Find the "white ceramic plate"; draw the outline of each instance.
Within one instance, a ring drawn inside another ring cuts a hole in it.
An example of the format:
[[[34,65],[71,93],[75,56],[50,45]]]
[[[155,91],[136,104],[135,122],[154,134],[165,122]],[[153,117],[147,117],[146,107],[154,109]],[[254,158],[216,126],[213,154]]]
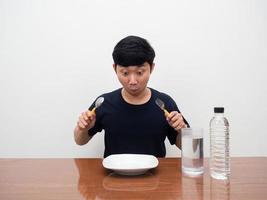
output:
[[[142,154],[114,154],[105,158],[102,163],[104,167],[104,168],[112,170],[118,174],[125,175],[137,175],[144,174],[147,170],[158,167],[158,160],[155,156]]]

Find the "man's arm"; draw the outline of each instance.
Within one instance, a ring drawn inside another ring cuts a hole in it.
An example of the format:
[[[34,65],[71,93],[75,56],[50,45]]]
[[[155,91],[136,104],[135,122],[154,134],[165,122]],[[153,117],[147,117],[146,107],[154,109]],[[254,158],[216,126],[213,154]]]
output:
[[[80,145],[84,145],[84,144],[88,143],[88,141],[93,137],[88,134],[88,130],[92,128],[95,124],[96,119],[95,112],[90,112],[86,111],[82,113],[81,114],[78,121],[76,126],[74,130],[74,137],[76,144]]]
[[[84,130],[80,129],[77,125],[74,130],[74,137],[76,144],[81,145],[87,144],[89,141],[93,136],[90,136],[88,133],[88,131],[83,129]]]

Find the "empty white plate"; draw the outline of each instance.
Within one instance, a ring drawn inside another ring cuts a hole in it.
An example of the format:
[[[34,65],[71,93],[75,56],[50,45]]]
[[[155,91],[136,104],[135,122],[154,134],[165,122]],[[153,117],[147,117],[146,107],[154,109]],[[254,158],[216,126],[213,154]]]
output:
[[[142,154],[114,154],[105,158],[102,163],[104,167],[104,168],[112,170],[118,174],[125,175],[137,175],[144,174],[147,170],[158,167],[158,160],[155,156]]]

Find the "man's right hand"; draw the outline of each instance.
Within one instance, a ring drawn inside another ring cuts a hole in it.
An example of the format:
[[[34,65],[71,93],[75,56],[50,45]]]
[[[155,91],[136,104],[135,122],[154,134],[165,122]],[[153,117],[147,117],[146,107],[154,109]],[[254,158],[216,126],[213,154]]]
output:
[[[92,128],[95,124],[96,119],[96,115],[95,112],[90,111],[86,111],[81,113],[77,122],[77,128],[81,130],[82,131],[87,131]]]

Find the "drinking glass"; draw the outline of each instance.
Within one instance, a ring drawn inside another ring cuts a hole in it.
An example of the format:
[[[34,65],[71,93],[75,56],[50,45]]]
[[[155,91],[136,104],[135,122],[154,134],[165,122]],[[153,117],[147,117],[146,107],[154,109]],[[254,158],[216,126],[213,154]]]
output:
[[[183,174],[190,176],[198,176],[204,173],[203,158],[204,160],[203,151],[203,129],[201,128],[183,128],[182,131],[182,170]]]

